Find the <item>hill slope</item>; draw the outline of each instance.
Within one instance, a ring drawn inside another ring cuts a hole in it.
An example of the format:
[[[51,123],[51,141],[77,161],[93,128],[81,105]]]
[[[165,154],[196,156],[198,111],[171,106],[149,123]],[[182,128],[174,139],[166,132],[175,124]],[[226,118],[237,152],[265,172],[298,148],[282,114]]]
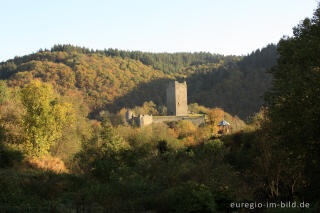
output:
[[[265,73],[269,68],[275,64],[276,56],[276,48],[273,44],[244,57],[215,55],[208,53],[177,53],[173,54],[165,53],[145,53],[137,51],[122,51],[110,49],[101,51],[97,51],[66,45],[56,45],[50,50],[41,50],[36,53],[12,59],[0,64],[0,78],[8,80],[9,86],[21,86],[33,79],[38,78],[46,82],[51,82],[61,94],[80,91],[93,114],[105,109],[115,111],[125,107],[133,107],[141,104],[146,101],[152,101],[158,105],[165,105],[165,90],[167,82],[171,79],[187,79],[189,103],[198,103],[210,107],[221,107],[231,114],[245,118],[259,109],[263,102],[261,97],[271,83],[271,76]]]

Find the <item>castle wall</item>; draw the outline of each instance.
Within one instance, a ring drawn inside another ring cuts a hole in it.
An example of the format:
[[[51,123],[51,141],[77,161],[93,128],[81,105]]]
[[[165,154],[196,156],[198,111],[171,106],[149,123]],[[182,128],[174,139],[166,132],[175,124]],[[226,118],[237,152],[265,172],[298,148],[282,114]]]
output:
[[[205,117],[203,116],[161,116],[143,115],[139,115],[141,116],[133,117],[127,121],[131,124],[132,124],[132,122],[136,123],[139,127],[143,127],[149,125],[153,123],[170,122],[182,120],[188,120],[192,122],[193,124],[198,125],[205,123]]]
[[[128,122],[133,119],[134,116],[132,111],[131,110],[127,110],[126,113],[126,121],[128,121]]]
[[[138,126],[143,127],[149,125],[153,123],[153,116],[151,115],[140,115],[138,118]]]
[[[190,121],[194,124],[197,125],[201,125],[199,124],[205,123],[205,119],[204,116],[193,117],[185,116],[153,116],[153,120],[152,123],[169,122],[182,120],[186,120]]]

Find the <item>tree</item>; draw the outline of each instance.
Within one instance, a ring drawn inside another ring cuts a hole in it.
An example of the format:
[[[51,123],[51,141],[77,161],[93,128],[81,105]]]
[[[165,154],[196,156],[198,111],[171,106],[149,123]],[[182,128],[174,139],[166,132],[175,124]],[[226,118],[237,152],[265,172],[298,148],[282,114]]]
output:
[[[24,145],[28,155],[37,156],[41,156],[47,154],[51,146],[61,138],[63,129],[68,126],[71,125],[74,119],[74,115],[71,104],[61,102],[59,95],[55,93],[50,84],[45,83],[35,80],[23,88],[21,92],[21,101],[26,110],[26,113],[23,118],[23,125],[26,137]]]
[[[109,121],[105,120],[102,123],[97,125],[94,129],[92,137],[87,141],[83,141],[82,147],[82,151],[77,154],[75,159],[79,160],[80,169],[84,172],[89,172],[94,176],[103,179],[107,179],[111,178],[111,176],[116,174],[126,164],[124,156],[125,154],[130,148],[129,144],[126,143],[122,137],[117,134],[115,130],[112,126]]]
[[[279,58],[275,67],[270,71],[273,75],[273,87],[266,95],[266,100],[269,107],[269,114],[271,125],[271,134],[274,139],[278,141],[279,149],[285,150],[287,154],[287,160],[292,166],[304,165],[292,172],[291,176],[296,176],[302,173],[305,177],[304,184],[295,183],[296,186],[303,186],[310,187],[310,192],[320,187],[317,179],[320,175],[314,175],[319,173],[320,157],[319,159],[320,149],[320,59],[320,4],[311,19],[307,18],[293,29],[293,37],[286,37],[280,40],[278,47]]]
[[[214,108],[214,109],[208,111],[207,114],[208,125],[211,130],[212,135],[217,135],[219,130],[218,123],[224,119],[224,111],[222,109],[218,108]]]
[[[1,80],[0,83],[0,104],[2,104],[6,102],[9,98],[9,93],[6,81]]]
[[[186,120],[182,120],[178,122],[176,127],[176,131],[178,134],[180,139],[190,136],[192,136],[197,129],[195,125],[190,121]]]

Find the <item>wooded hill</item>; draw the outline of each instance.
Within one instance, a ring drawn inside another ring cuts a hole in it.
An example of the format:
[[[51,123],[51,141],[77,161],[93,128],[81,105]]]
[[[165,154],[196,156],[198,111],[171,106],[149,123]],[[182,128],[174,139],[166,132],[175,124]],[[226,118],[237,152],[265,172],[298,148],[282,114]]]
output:
[[[275,45],[269,45],[261,50],[257,50],[246,56],[226,56],[202,52],[198,53],[149,53],[137,51],[123,51],[115,49],[101,50],[94,50],[68,45],[56,45],[50,50],[40,50],[36,53],[13,59],[0,63],[0,79],[7,80],[9,86],[17,86],[21,87],[32,80],[38,78],[45,82],[50,82],[63,95],[77,94],[82,96],[90,111],[90,116],[94,117],[99,111],[104,110],[115,112],[124,107],[142,106],[145,101],[152,101],[159,107],[165,105],[165,88],[170,79],[186,80],[188,85],[188,103],[196,103],[209,107],[222,107],[226,112],[244,119],[251,115],[259,110],[263,102],[262,96],[271,84],[271,75],[266,71],[274,65],[277,57]]]

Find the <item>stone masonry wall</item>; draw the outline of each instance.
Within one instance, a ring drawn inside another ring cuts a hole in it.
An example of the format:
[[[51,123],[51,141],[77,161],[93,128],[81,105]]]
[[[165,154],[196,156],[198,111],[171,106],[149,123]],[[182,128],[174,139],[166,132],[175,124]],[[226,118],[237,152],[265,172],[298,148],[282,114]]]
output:
[[[188,115],[187,96],[187,87],[186,82],[180,83],[177,81],[173,81],[171,82],[170,82],[167,88],[167,114],[169,115],[182,116],[186,116]]]
[[[153,116],[151,115],[140,115],[138,121],[138,125],[141,127],[143,127],[153,123]]]
[[[175,82],[175,90],[176,108],[176,116],[187,116],[188,114],[187,97],[187,87],[186,82],[183,83]]]
[[[175,83],[176,82],[173,81],[169,82],[166,92],[167,106],[167,115],[175,115],[176,110],[175,99]]]
[[[183,116],[153,116],[153,120],[152,123],[169,122],[183,120],[188,120],[192,122],[192,123],[196,125],[201,125],[199,124],[205,123],[205,119],[204,116],[195,117]]]

